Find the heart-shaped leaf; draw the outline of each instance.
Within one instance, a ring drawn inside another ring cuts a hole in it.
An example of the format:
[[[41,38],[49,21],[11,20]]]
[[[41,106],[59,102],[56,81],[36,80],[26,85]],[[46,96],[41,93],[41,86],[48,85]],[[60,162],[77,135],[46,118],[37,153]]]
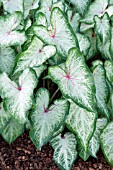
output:
[[[88,11],[86,12],[85,16],[81,21],[81,22],[88,23],[93,23],[94,21],[93,22],[93,17],[96,15],[100,17],[101,16],[105,13],[105,10],[108,5],[108,0],[97,0],[93,1],[89,7]]]
[[[37,13],[35,17],[36,25],[43,25],[43,26],[47,27],[47,22],[46,15],[44,13],[40,12],[38,13]]]
[[[19,25],[22,19],[22,17],[21,13],[17,12],[15,12],[15,13],[11,15],[9,14],[5,16],[1,16],[0,19],[0,45],[5,46],[20,45],[21,45],[25,42],[26,38],[25,33],[23,32],[17,31],[16,29]]]
[[[6,142],[10,144],[15,141],[17,137],[21,135],[24,131],[24,124],[23,124],[19,122],[13,117],[12,116],[10,112],[6,112],[3,107],[3,103],[1,103],[0,106],[0,132],[2,136],[5,140]]]
[[[87,161],[90,156],[90,155],[89,151],[85,151],[79,144],[78,148],[79,156],[85,161]]]
[[[87,109],[91,111],[94,111],[95,109],[95,91],[93,79],[92,75],[85,63],[85,59],[84,59],[83,55],[78,49],[72,48],[69,52],[68,57],[64,66],[64,68],[62,68],[59,66],[54,66],[49,68],[49,74],[51,78],[54,82],[58,84],[59,88],[64,96],[67,98],[71,98],[74,102]]]
[[[36,14],[37,16],[37,13],[42,12],[44,15],[45,13],[45,17],[46,15],[48,25],[50,25],[50,18],[51,12],[54,7],[59,7],[63,12],[64,10],[64,4],[60,1],[58,1],[54,3],[53,2],[52,0],[40,0],[40,9],[37,10]]]
[[[91,46],[89,38],[84,35],[80,34],[81,33],[76,33],[76,34],[78,41],[80,49],[80,51],[85,55],[83,56],[87,56],[87,55],[89,51]]]
[[[46,43],[49,44],[56,45],[58,53],[65,58],[67,54],[69,49],[78,45],[77,40],[72,29],[69,24],[64,14],[60,9],[56,7],[56,8],[53,9],[51,13],[51,24],[52,28],[51,30],[47,30],[47,28],[41,25],[37,26],[34,26],[34,31],[37,36]]]
[[[5,106],[7,111],[11,113],[11,114],[15,116],[15,118],[16,118],[22,122],[25,122],[26,120],[26,112],[31,108],[32,104],[33,95],[33,91],[35,88],[37,84],[37,79],[35,74],[33,70],[29,69],[26,69],[20,76],[18,82],[18,84],[10,80],[6,74],[7,73],[0,74],[0,92],[1,96],[4,100]]]
[[[108,59],[112,60],[113,56],[111,55],[110,48],[111,43],[109,38],[104,44],[100,39],[99,36],[96,36],[97,40],[97,48],[98,50],[101,54],[104,59]]]
[[[19,72],[29,67],[32,68],[35,66],[39,66],[45,62],[46,60],[55,55],[56,51],[56,48],[54,46],[50,45],[48,45],[44,46],[43,42],[39,39],[36,37],[34,37],[28,49],[20,54],[18,58],[17,64],[15,69],[15,73]]]
[[[46,71],[47,66],[46,65],[42,65],[40,66],[34,66],[33,69],[33,71],[34,69],[37,76],[37,78],[38,80],[45,69]]]
[[[107,77],[109,81],[113,84],[113,62],[109,60],[106,60],[104,65],[106,72]]]
[[[92,157],[93,156],[94,158],[98,158],[97,157],[96,155],[99,150],[100,146],[100,134],[102,130],[106,127],[107,123],[107,119],[105,118],[99,118],[101,119],[97,119],[96,126],[96,128],[93,136],[90,141],[89,146],[89,151]]]
[[[95,85],[96,89],[96,93],[97,103],[99,109],[102,115],[103,113],[105,117],[106,116],[109,120],[110,114],[107,104],[109,95],[109,90],[106,80],[106,75],[104,67],[100,64],[93,70],[93,72]]]
[[[67,117],[66,121],[66,125],[69,129],[70,130],[74,133],[76,134],[80,141],[80,143],[83,149],[87,152],[88,148],[88,145],[91,138],[93,134],[95,127],[96,121],[96,117],[97,117],[96,113],[87,111],[87,110],[80,107],[73,102],[71,100],[69,114]]]
[[[90,29],[84,32],[85,36],[87,36],[89,38],[91,46],[90,47],[88,54],[86,56],[86,60],[88,60],[97,54],[97,46],[96,39],[96,35],[93,30],[94,29]]]
[[[12,13],[16,11],[20,11],[23,12],[23,0],[2,0],[4,9],[6,11],[9,13]]]
[[[70,2],[74,5],[77,11],[83,16],[86,11],[88,8],[91,2],[91,0],[80,0],[82,1],[78,0],[74,1],[76,0],[67,0]]]
[[[104,154],[104,155],[111,166],[113,166],[113,122],[110,122],[107,126],[103,131],[100,137],[101,144],[102,150]]]
[[[33,142],[38,149],[40,150],[42,146],[46,144],[52,137],[54,133],[55,132],[57,131],[65,120],[66,116],[68,115],[69,109],[69,104],[67,100],[59,99],[61,100],[56,100],[53,105],[51,105],[48,109],[49,101],[49,91],[44,88],[40,88],[37,93],[36,96],[36,107],[32,112],[30,116],[32,126],[30,132],[30,137]]]
[[[69,132],[67,132],[62,138],[61,134],[51,140],[51,142],[50,142],[54,150],[54,154],[53,158],[56,163],[60,168],[60,169],[65,170],[71,170],[73,164],[77,157],[77,153],[76,146],[77,144],[76,139],[74,135],[75,134],[73,134]]]
[[[96,34],[100,37],[100,39],[103,43],[104,45],[109,38],[110,40],[110,31],[111,27],[110,29],[109,17],[107,13],[105,13],[101,18],[97,16],[94,17],[95,25],[95,30]]]
[[[24,18],[26,18],[29,14],[30,10],[37,9],[39,6],[39,0],[24,0],[23,4],[24,2],[24,12],[23,10],[24,14]]]
[[[76,33],[79,29],[79,25],[80,25],[79,21],[81,18],[80,14],[78,13],[76,13],[72,10],[67,10],[67,14],[69,22],[72,27],[74,32]]]
[[[5,72],[9,75],[12,73],[14,65],[15,65],[16,57],[16,55],[14,49],[13,49],[10,47],[0,47],[0,72]]]

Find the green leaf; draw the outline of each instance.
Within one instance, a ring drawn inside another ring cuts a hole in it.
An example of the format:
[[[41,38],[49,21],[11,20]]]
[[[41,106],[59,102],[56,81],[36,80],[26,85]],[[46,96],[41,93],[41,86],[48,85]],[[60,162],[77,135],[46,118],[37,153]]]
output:
[[[5,111],[3,107],[3,103],[0,103],[0,135],[2,133],[4,128],[5,128],[8,123],[10,118],[11,118],[11,114],[10,114],[6,112]]]
[[[30,131],[30,137],[33,142],[38,149],[40,150],[42,146],[46,144],[52,137],[55,132],[60,128],[62,124],[65,120],[65,119],[68,114],[69,108],[69,104],[67,100],[62,100],[64,99],[56,100],[48,109],[49,101],[49,91],[44,88],[40,88],[37,93],[36,96],[36,106],[34,110],[32,112],[30,116],[32,127]]]
[[[100,37],[100,39],[103,43],[103,44],[107,43],[105,42],[110,39],[110,28],[109,17],[107,13],[106,13],[100,18],[97,16],[94,17],[95,25],[95,30],[96,34]]]
[[[45,62],[46,60],[55,55],[56,51],[56,48],[54,46],[50,45],[48,45],[44,46],[43,42],[39,39],[36,37],[34,37],[28,49],[20,54],[18,57],[18,59],[17,64],[15,69],[15,73],[19,72],[29,67],[33,68],[35,66],[39,66]]]
[[[93,71],[95,85],[96,89],[96,93],[97,105],[101,113],[102,114],[108,118],[109,120],[110,116],[110,113],[107,105],[109,94],[109,90],[106,80],[106,75],[105,70],[103,66],[99,64]]]
[[[8,12],[8,13],[12,13],[16,11],[20,11],[23,12],[23,0],[1,0],[3,3],[4,10]]]
[[[113,62],[109,60],[106,60],[104,65],[106,72],[107,77],[109,81],[113,84]]]
[[[18,82],[18,84],[14,82],[9,79],[6,73],[0,74],[0,92],[1,96],[4,100],[6,109],[6,111],[10,112],[15,118],[19,120],[19,121],[24,123],[26,120],[26,112],[31,108],[32,104],[33,95],[33,91],[35,88],[37,84],[37,79],[35,74],[33,70],[29,69],[26,69],[20,76]]]
[[[84,149],[79,145],[78,149],[79,155],[84,161],[87,161],[90,156],[90,155],[89,151],[84,151]]]
[[[103,150],[104,155],[106,158],[106,159],[111,166],[113,166],[113,122],[110,122],[107,126],[103,131],[100,137],[102,152]]]
[[[47,22],[46,15],[44,13],[40,12],[38,13],[37,13],[35,17],[36,19],[35,20],[37,25],[42,25],[46,27],[47,27]]]
[[[16,55],[14,49],[13,49],[10,47],[0,47],[0,72],[5,72],[9,75],[12,73],[14,65],[15,65],[16,57]]]
[[[88,30],[84,32],[85,33],[83,34],[89,38],[90,42],[91,45],[88,53],[86,57],[86,60],[88,60],[97,54],[97,49],[96,36],[93,30],[91,29]]]
[[[76,13],[72,10],[67,10],[67,12],[68,20],[70,24],[73,29],[74,32],[76,33],[79,29],[79,25],[80,25],[79,21],[81,18],[80,14],[78,13]]]
[[[55,55],[48,60],[48,63],[51,65],[58,65],[64,62],[63,58],[57,53],[55,54],[57,55]]]
[[[63,124],[55,133],[54,131],[53,138],[57,136],[61,133],[62,133],[63,129],[64,131],[65,126]]]
[[[110,46],[110,50],[112,56],[113,54],[113,28],[111,26],[111,33]],[[112,57],[111,56],[111,58],[112,58]]]
[[[98,158],[97,157],[96,155],[99,150],[100,146],[100,134],[102,130],[106,127],[107,123],[107,119],[105,118],[99,118],[101,119],[97,119],[96,125],[96,129],[92,138],[90,141],[89,146],[89,151],[92,157],[93,156],[94,158]]]
[[[51,12],[53,8],[58,7],[63,11],[64,11],[64,4],[60,1],[56,2],[53,4],[52,0],[40,0],[40,8],[41,9],[37,10],[36,14],[37,16],[37,13],[42,12],[44,15],[45,13],[45,17],[46,15],[48,25],[50,25],[50,18]]]
[[[18,137],[23,134],[24,130],[24,125],[16,120],[17,119],[12,118],[10,119],[9,120],[7,124],[1,134],[5,141],[9,144],[10,144],[16,140],[17,138]]]
[[[75,134],[73,134],[69,132],[68,132],[63,136],[65,137],[61,137],[61,134],[51,140],[50,144],[51,144],[54,150],[54,154],[53,158],[56,163],[60,168],[62,170],[71,170],[73,164],[77,157],[77,153],[76,146],[77,144],[76,139],[74,135]]]
[[[39,25],[40,26],[34,26],[34,28],[33,28],[36,35],[47,44],[49,44],[56,45],[58,53],[65,58],[67,54],[69,49],[73,47],[77,47],[78,43],[77,44],[77,40],[72,29],[68,23],[67,19],[64,15],[62,11],[58,8],[54,8],[51,13],[51,24],[52,28],[51,30],[47,30],[47,28],[43,26]]]
[[[39,6],[39,0],[24,0],[24,12],[23,10],[24,14],[24,18],[26,18],[29,14],[30,10],[33,10],[38,8]]]
[[[67,117],[66,121],[66,125],[69,129],[70,130],[74,133],[76,134],[80,141],[80,143],[85,152],[87,152],[88,148],[88,145],[91,138],[93,134],[95,128],[96,118],[97,117],[96,113],[87,111],[87,110],[80,107],[73,102],[71,100],[69,114]]]
[[[64,68],[62,68],[59,66],[54,66],[49,68],[49,74],[52,80],[57,84],[58,84],[59,88],[61,91],[64,97],[72,99],[74,102],[78,104],[82,107],[87,109],[91,111],[94,111],[95,109],[95,91],[93,79],[92,75],[85,63],[85,60],[82,54],[78,49],[72,48],[69,52],[68,57],[64,66]]]
[[[93,23],[94,21],[93,22],[93,17],[96,15],[100,17],[101,16],[104,14],[105,10],[108,5],[108,0],[96,0],[94,1],[93,1],[89,7],[89,8],[84,17],[81,21],[81,22],[88,23]]]
[[[8,144],[10,144],[15,141],[17,137],[21,135],[24,131],[24,124],[20,123],[13,117],[12,116],[10,112],[6,112],[3,107],[3,103],[1,103],[0,106],[0,133],[4,139]]]
[[[1,16],[0,19],[0,45],[5,46],[20,45],[21,45],[25,42],[26,38],[25,33],[23,32],[17,31],[16,29],[19,25],[22,20],[22,16],[21,13],[17,12],[15,12],[15,13],[11,15],[9,14],[5,16]]]
[[[94,23],[92,24],[81,23],[80,26],[80,32],[83,32],[84,34],[84,32],[89,30],[93,28],[94,28]]]
[[[47,66],[42,64],[41,66],[34,66],[33,69],[33,71],[34,69],[37,76],[37,79],[39,79],[44,70],[48,69],[47,68]]]
[[[74,1],[76,0],[67,0],[70,2],[74,5],[77,11],[83,16],[84,14],[87,10],[91,2],[91,0],[80,0],[82,1],[78,0]]]
[[[91,46],[90,41],[88,37],[82,34],[78,33],[76,33],[77,38],[79,43],[80,51],[85,55],[83,56],[87,56],[87,55],[89,51]]]
[[[110,50],[110,45],[111,43],[109,38],[105,43],[104,45],[103,43],[97,35],[97,48],[101,54],[104,59],[108,59],[112,60],[113,57],[112,56]]]

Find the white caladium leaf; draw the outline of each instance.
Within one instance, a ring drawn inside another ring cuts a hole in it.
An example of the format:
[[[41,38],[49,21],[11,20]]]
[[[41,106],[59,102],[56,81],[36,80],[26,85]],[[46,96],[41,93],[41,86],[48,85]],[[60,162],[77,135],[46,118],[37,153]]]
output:
[[[45,14],[47,19],[48,27],[50,24],[50,18],[51,12],[54,7],[59,7],[63,12],[64,10],[64,5],[62,1],[60,1],[53,3],[52,0],[41,0],[40,3],[40,9],[38,9],[36,14],[36,16],[38,12],[41,12]]]
[[[7,143],[11,144],[12,142],[16,140],[17,137],[21,135],[24,131],[24,124],[20,123],[13,117],[12,116],[10,112],[6,112],[3,107],[3,103],[1,103],[0,106],[0,133]]]
[[[46,27],[47,27],[47,22],[46,15],[44,13],[40,12],[38,13],[37,13],[35,17],[36,19],[35,20],[37,25],[42,25]]]
[[[84,32],[92,29],[93,27],[94,29],[94,23],[92,24],[81,23],[80,26],[80,32],[83,32],[84,34]]]
[[[33,68],[35,66],[39,66],[45,62],[46,60],[55,55],[56,51],[56,48],[54,46],[50,45],[48,45],[44,46],[43,42],[39,39],[36,37],[34,37],[28,49],[20,54],[18,57],[18,59],[17,64],[15,69],[15,73],[19,72],[29,67]]]
[[[79,156],[85,161],[87,161],[90,156],[90,155],[89,151],[85,151],[79,144],[78,148]]]
[[[110,113],[107,105],[109,93],[109,89],[106,81],[106,75],[105,70],[103,66],[99,64],[93,71],[95,85],[96,89],[96,93],[97,105],[101,113],[102,114],[104,114],[109,120],[110,114]]]
[[[3,130],[6,126],[9,121],[10,117],[11,119],[11,114],[10,114],[6,112],[5,111],[3,107],[3,103],[0,103],[0,134],[1,134]]]
[[[78,0],[67,0],[70,2],[75,6],[77,11],[82,15],[84,15],[84,14],[87,10],[91,2],[91,0],[80,0],[82,1]]]
[[[1,16],[0,19],[0,45],[5,46],[20,45],[21,45],[25,42],[26,38],[25,33],[23,32],[17,31],[15,30],[19,25],[22,19],[22,17],[21,13],[17,12],[15,12],[15,13],[11,15],[9,14],[5,16]]]
[[[76,33],[76,37],[77,37],[80,49],[80,51],[85,55],[83,56],[87,56],[88,53],[91,46],[91,45],[90,41],[88,37],[82,34],[78,33]]]
[[[93,156],[94,158],[98,158],[97,157],[96,155],[99,150],[100,146],[100,134],[102,130],[106,127],[107,123],[107,119],[105,118],[99,118],[101,119],[97,119],[96,125],[96,129],[92,138],[90,141],[89,146],[89,151],[92,157]]]
[[[1,134],[5,141],[9,144],[10,144],[16,140],[17,138],[18,137],[23,134],[24,130],[24,124],[23,124],[19,122],[15,119],[14,118],[10,118],[7,124]]]
[[[69,115],[67,117],[66,121],[66,125],[69,129],[70,130],[74,133],[76,134],[80,141],[80,143],[85,152],[87,152],[88,148],[88,145],[91,138],[93,134],[95,127],[96,121],[96,117],[97,117],[96,113],[87,111],[87,110],[80,107],[74,103],[75,102],[70,101],[70,106]]]
[[[77,157],[77,153],[76,146],[77,144],[76,139],[74,135],[75,134],[73,134],[69,132],[67,132],[62,138],[61,134],[56,137],[52,139],[50,143],[54,150],[54,154],[53,158],[56,163],[60,168],[60,169],[65,170],[71,170],[73,164]]]
[[[106,9],[108,5],[108,0],[97,0],[93,1],[89,7],[89,8],[86,14],[85,15],[85,16],[82,20],[81,18],[81,22],[89,23],[93,23],[94,21],[93,22],[93,17],[96,15],[100,17],[101,16],[104,14]]]
[[[3,72],[5,72],[9,75],[12,73],[14,65],[15,65],[16,57],[16,55],[14,49],[13,49],[10,47],[0,47],[0,70],[1,74]]]
[[[112,5],[113,4],[113,0],[109,0],[109,4]]]
[[[108,14],[110,18],[113,14],[113,5],[110,6],[104,11],[108,13]]]
[[[23,12],[23,0],[2,0],[4,9],[6,11],[9,13],[12,13],[16,11],[20,11]]]
[[[37,76],[38,80],[45,69],[46,71],[47,67],[47,66],[42,64],[41,66],[34,66],[33,69],[33,71],[34,69]]]
[[[84,35],[88,37],[90,41],[91,46],[90,47],[88,54],[86,56],[86,60],[90,59],[91,58],[97,54],[97,46],[96,39],[96,35],[92,29],[87,30],[85,33],[84,31]]]
[[[32,112],[31,117],[30,115],[31,123],[32,126],[30,132],[30,137],[33,142],[38,149],[40,150],[42,146],[46,144],[52,137],[54,133],[55,132],[57,131],[65,120],[66,116],[68,115],[69,109],[69,105],[68,101],[63,99],[57,100],[55,101],[53,105],[51,105],[48,109],[49,101],[49,92],[44,88],[40,88],[37,93],[36,96],[36,107]]]
[[[16,118],[20,121],[24,123],[26,120],[26,112],[31,108],[32,104],[33,95],[33,91],[36,87],[37,83],[37,79],[35,74],[33,70],[29,69],[26,69],[20,76],[18,82],[18,84],[10,80],[6,74],[7,73],[0,74],[0,92],[1,96],[4,100],[5,105],[6,109],[7,110]]]
[[[51,65],[58,65],[64,62],[63,58],[57,53],[55,54],[57,55],[55,55],[48,60],[48,63]]]
[[[79,25],[80,25],[79,21],[81,18],[80,14],[78,13],[76,13],[72,10],[67,10],[67,12],[68,20],[73,29],[74,32],[76,33],[79,29]]]
[[[39,25],[40,26],[34,26],[34,31],[37,36],[46,43],[49,44],[56,45],[58,53],[65,58],[67,54],[69,49],[73,47],[77,47],[77,40],[72,29],[68,23],[68,22],[62,11],[58,8],[54,8],[51,13],[51,20],[52,30],[47,30],[47,28],[43,26]]]
[[[72,48],[69,52],[68,57],[64,66],[64,69],[59,66],[54,66],[49,68],[49,74],[51,78],[54,82],[58,84],[59,88],[61,91],[64,97],[72,99],[74,102],[78,104],[82,107],[87,109],[91,111],[94,111],[95,109],[95,91],[93,79],[92,75],[85,63],[85,60],[83,55],[78,49],[74,48]]]
[[[94,17],[95,25],[95,30],[96,34],[100,37],[100,39],[103,43],[104,45],[109,38],[110,40],[110,31],[111,27],[110,29],[109,17],[107,13],[106,13],[100,18],[97,16]]]
[[[105,71],[106,69],[106,74],[109,81],[113,84],[113,62],[109,60],[106,60],[104,65]]]
[[[30,10],[33,10],[38,8],[39,6],[39,0],[24,0],[24,18],[26,18],[29,14]]]
[[[25,21],[25,27],[24,25],[25,29],[24,27],[25,31],[30,27],[31,27],[32,23],[31,19],[27,18]]]
[[[107,126],[103,131],[100,137],[101,145],[102,150],[105,156],[107,161],[108,161],[111,166],[113,166],[113,122],[110,122]]]
[[[112,60],[113,57],[112,56],[110,51],[110,47],[111,43],[109,39],[103,44],[104,43],[100,40],[99,36],[96,36],[97,42],[97,48],[101,54],[104,59],[108,59]]]
[[[64,131],[65,126],[63,124],[55,133],[54,131],[53,138],[57,136],[61,133],[62,133],[63,129]]]
[[[110,46],[110,50],[112,56],[113,54],[113,27],[111,27],[111,37]]]

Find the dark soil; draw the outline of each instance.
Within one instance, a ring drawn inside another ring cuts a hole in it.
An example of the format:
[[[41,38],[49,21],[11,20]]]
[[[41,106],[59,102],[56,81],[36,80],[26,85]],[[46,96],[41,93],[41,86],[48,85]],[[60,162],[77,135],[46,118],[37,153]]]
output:
[[[0,137],[0,170],[42,170],[59,170],[59,169],[52,159],[53,153],[53,149],[48,145],[47,145],[43,147],[41,152],[37,150],[32,142],[29,137],[28,132],[25,132],[22,136],[17,139],[13,144],[9,145]],[[91,157],[89,159],[87,162],[85,162],[80,158],[78,158],[73,167],[72,170],[95,170],[93,169],[100,170],[113,170],[113,167],[110,167],[101,153],[98,154],[98,158],[97,160]]]

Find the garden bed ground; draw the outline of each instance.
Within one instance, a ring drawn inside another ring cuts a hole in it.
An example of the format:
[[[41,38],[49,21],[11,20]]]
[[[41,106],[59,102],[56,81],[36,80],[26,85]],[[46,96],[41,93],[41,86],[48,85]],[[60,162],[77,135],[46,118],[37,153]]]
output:
[[[59,170],[59,169],[52,160],[53,150],[49,145],[47,145],[43,147],[41,152],[37,150],[30,139],[28,135],[28,132],[26,132],[13,143],[14,144],[8,145],[0,136],[0,170],[31,170],[29,169],[36,170]],[[97,160],[91,157],[89,159],[86,163],[82,159],[78,158],[74,165],[72,170],[95,170],[93,169],[100,170],[113,170],[113,167],[110,167],[106,162],[101,152],[98,154],[98,158]]]

